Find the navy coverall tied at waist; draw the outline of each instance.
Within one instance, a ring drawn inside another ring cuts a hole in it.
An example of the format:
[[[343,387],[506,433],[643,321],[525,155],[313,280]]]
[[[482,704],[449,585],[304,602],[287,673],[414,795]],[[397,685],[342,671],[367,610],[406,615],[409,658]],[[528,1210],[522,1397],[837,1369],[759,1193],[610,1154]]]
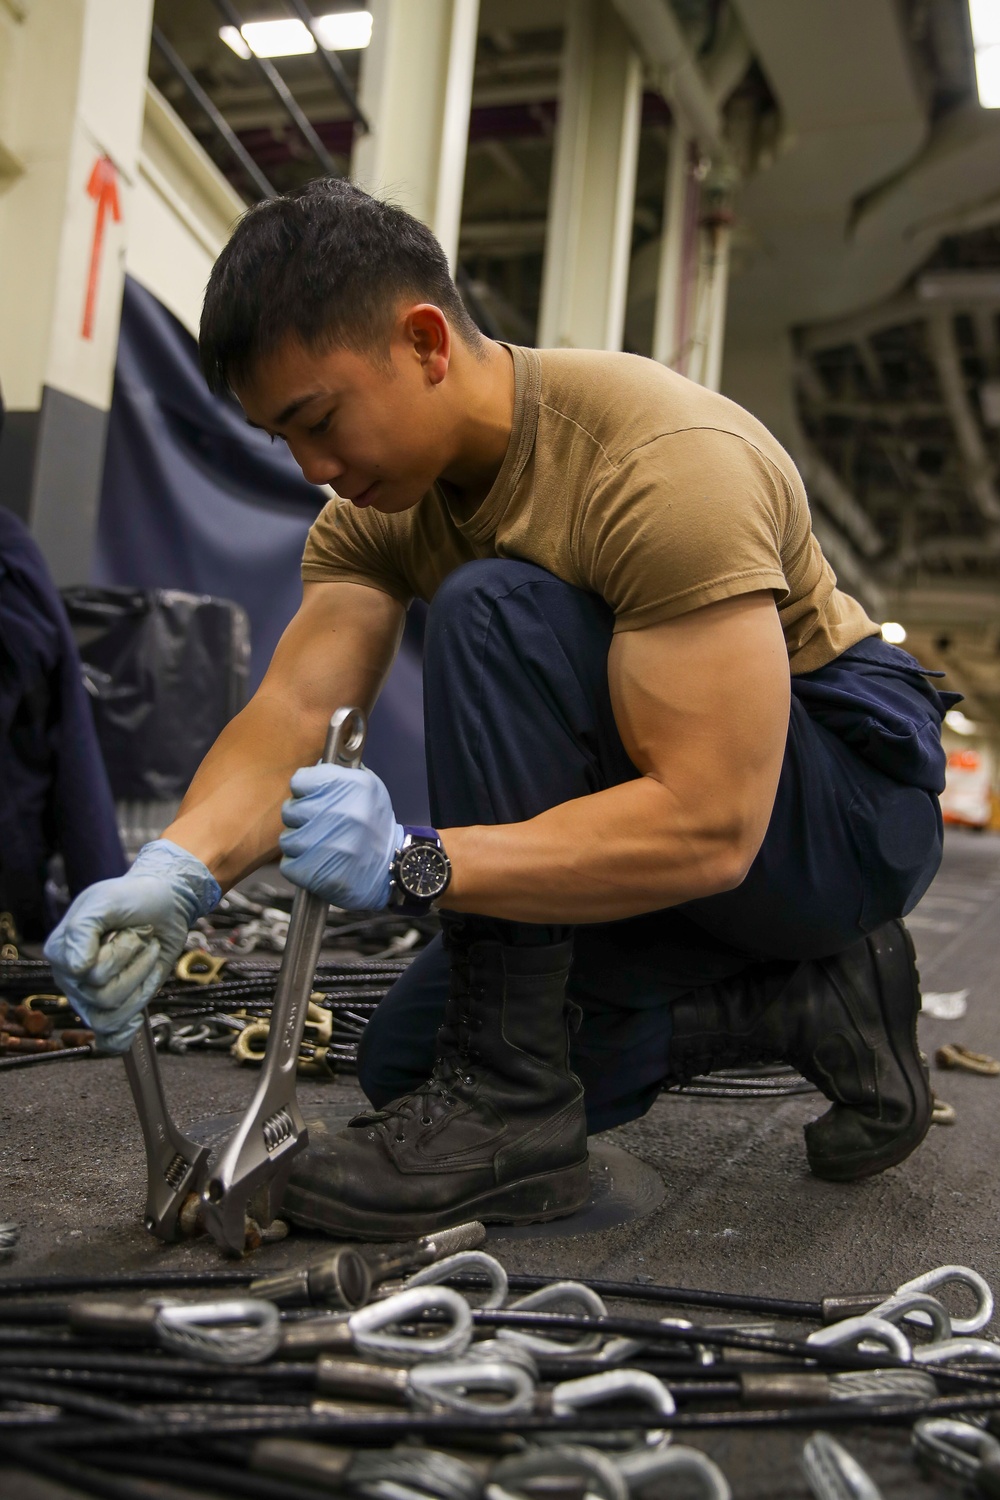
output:
[[[573,1045],[573,1065],[585,1082],[590,1129],[609,1128],[646,1111],[668,1070],[671,1002],[689,990],[730,977],[761,961],[819,958],[834,954],[916,904],[937,871],[943,846],[938,796],[945,782],[940,723],[957,695],[938,692],[912,655],[875,637],[862,641],[816,672],[793,678],[788,738],[771,821],[746,879],[734,890],[630,919],[569,929],[451,916],[475,935],[513,943],[575,940],[569,993],[584,1014]],[[439,827],[519,822],[557,805],[638,777],[621,743],[611,707],[607,670],[614,620],[607,603],[531,564],[512,560],[483,560],[460,567],[445,580],[430,608],[425,647],[425,716],[432,820]],[[416,1087],[430,1074],[448,983],[448,959],[437,937],[390,992],[367,1028],[359,1061],[360,1082],[376,1107]]]

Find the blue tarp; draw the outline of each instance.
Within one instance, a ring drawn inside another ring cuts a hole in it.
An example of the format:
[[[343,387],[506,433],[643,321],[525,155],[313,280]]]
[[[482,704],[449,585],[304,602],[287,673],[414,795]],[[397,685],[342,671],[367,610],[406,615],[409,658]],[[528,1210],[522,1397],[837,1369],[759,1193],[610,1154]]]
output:
[[[152,294],[127,277],[108,438],[93,583],[179,589],[235,600],[247,611],[251,624],[251,692],[263,674],[278,638],[301,601],[300,560],[307,531],[325,496],[305,481],[285,447],[247,425],[237,403],[212,396],[201,377],[194,338]],[[424,762],[419,644],[410,630],[371,722],[366,762],[387,781],[398,816],[405,822],[429,821]]]

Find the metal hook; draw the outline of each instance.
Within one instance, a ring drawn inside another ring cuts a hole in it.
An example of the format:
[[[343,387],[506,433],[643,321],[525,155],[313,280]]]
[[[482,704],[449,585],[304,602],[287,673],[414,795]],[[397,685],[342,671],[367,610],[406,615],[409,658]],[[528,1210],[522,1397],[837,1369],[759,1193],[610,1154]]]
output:
[[[906,1338],[893,1323],[872,1315],[866,1315],[846,1319],[810,1334],[806,1341],[809,1346],[820,1348],[859,1348],[867,1341],[879,1344],[889,1353],[902,1361],[909,1362],[913,1357],[913,1352]]]
[[[410,1372],[407,1393],[415,1405],[424,1409],[440,1407],[468,1415],[512,1416],[531,1411],[535,1400],[535,1383],[523,1367],[513,1362],[501,1361],[464,1360],[460,1362],[438,1362],[419,1365]],[[486,1399],[476,1399],[472,1393],[480,1393]]]
[[[503,1460],[494,1467],[484,1490],[484,1500],[525,1500],[525,1482],[541,1479],[555,1480],[569,1478],[584,1479],[587,1494],[598,1500],[629,1500],[629,1490],[626,1478],[615,1462],[598,1450],[578,1445],[559,1444],[531,1450]]]
[[[881,1492],[850,1453],[827,1434],[818,1431],[808,1440],[803,1451],[802,1464],[809,1486],[817,1500],[882,1500]]]
[[[515,1311],[539,1310],[570,1306],[588,1316],[606,1317],[606,1306],[598,1294],[584,1284],[572,1281],[558,1281],[536,1290],[510,1304],[509,1310]],[[581,1334],[573,1343],[567,1344],[557,1338],[516,1328],[503,1328],[497,1331],[497,1340],[516,1342],[535,1353],[552,1356],[571,1352],[575,1354],[594,1352],[599,1349],[602,1340],[599,1332]]]
[[[661,1415],[668,1417],[675,1415],[676,1405],[670,1392],[657,1377],[646,1371],[631,1369],[616,1369],[556,1384],[551,1391],[551,1403],[553,1414],[561,1417],[568,1416],[583,1408],[627,1397],[634,1397]],[[647,1432],[647,1444],[657,1446],[670,1441],[670,1434],[666,1429]]]
[[[951,1339],[953,1335],[953,1328],[949,1314],[941,1302],[923,1292],[908,1292],[894,1295],[871,1310],[870,1316],[878,1317],[897,1325],[905,1321],[917,1323],[916,1313],[926,1314],[918,1320],[922,1326],[927,1325],[931,1326],[933,1342],[940,1342]]]
[[[428,1360],[451,1358],[464,1353],[472,1337],[472,1314],[468,1303],[458,1292],[446,1287],[413,1287],[359,1310],[348,1318],[348,1327],[356,1350],[382,1360],[412,1365]],[[442,1329],[435,1325],[424,1334],[391,1333],[384,1331],[400,1323],[415,1321],[426,1314],[443,1314],[448,1317],[448,1325]]]
[[[899,1286],[894,1295],[899,1296],[909,1292],[932,1292],[946,1284],[957,1283],[968,1287],[977,1297],[977,1309],[971,1317],[963,1318],[951,1317],[952,1332],[956,1335],[976,1334],[990,1322],[994,1311],[994,1299],[992,1290],[983,1277],[969,1268],[955,1265],[945,1265],[925,1273]],[[926,1325],[927,1320],[918,1313],[914,1313],[912,1321]]]
[[[975,1482],[982,1470],[987,1467],[991,1475],[1000,1475],[1000,1442],[981,1428],[960,1420],[945,1418],[921,1418],[914,1426],[912,1440],[917,1456],[937,1468],[965,1480]]]
[[[458,1274],[472,1271],[484,1273],[490,1282],[485,1301],[480,1305],[488,1310],[502,1307],[508,1294],[508,1279],[504,1268],[496,1258],[480,1250],[460,1251],[422,1269],[406,1278],[403,1284],[404,1289],[417,1286],[436,1285],[446,1281]]]
[[[197,1304],[170,1304],[158,1306],[153,1325],[160,1343],[175,1352],[222,1364],[257,1364],[267,1359],[277,1350],[280,1338],[280,1317],[276,1305],[262,1300],[247,1298]]]
[[[974,1359],[982,1361],[1000,1362],[1000,1346],[984,1339],[974,1338],[956,1338],[932,1344],[914,1350],[914,1361],[920,1364],[946,1364],[965,1359]]]
[[[655,1450],[641,1449],[623,1455],[616,1460],[617,1466],[626,1479],[630,1491],[643,1490],[654,1479],[696,1480],[700,1487],[699,1493],[707,1500],[731,1500],[732,1492],[723,1472],[707,1455],[691,1447],[677,1445]]]

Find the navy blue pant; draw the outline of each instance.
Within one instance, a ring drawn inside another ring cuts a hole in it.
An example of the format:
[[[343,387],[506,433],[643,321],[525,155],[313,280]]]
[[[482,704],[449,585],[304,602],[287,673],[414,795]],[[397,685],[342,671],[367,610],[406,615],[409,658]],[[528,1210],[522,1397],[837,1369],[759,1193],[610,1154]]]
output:
[[[916,903],[937,871],[941,853],[941,821],[936,794],[944,784],[939,722],[952,696],[937,693],[909,654],[876,639],[860,643],[820,671],[793,679],[788,739],[772,817],[760,851],[739,888],[676,907],[612,923],[550,928],[462,917],[465,932],[508,942],[575,940],[569,992],[584,1014],[573,1045],[573,1065],[584,1083],[589,1127],[597,1131],[636,1117],[650,1107],[669,1068],[670,1003],[687,990],[734,976],[760,960],[817,958],[833,954]],[[557,804],[625,782],[639,775],[622,746],[611,707],[606,668],[614,617],[602,599],[566,584],[534,565],[512,560],[482,560],[451,573],[430,606],[425,647],[425,715],[431,814],[436,827],[519,822]],[[448,957],[437,937],[393,987],[369,1024],[360,1049],[358,1079],[377,1107],[421,1084],[430,1073],[447,990]]]

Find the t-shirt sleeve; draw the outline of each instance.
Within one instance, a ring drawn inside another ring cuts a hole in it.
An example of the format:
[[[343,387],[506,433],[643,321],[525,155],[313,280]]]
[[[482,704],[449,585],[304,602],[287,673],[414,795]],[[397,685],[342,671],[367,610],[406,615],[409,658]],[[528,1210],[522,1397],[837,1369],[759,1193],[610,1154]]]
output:
[[[768,589],[775,591],[779,605],[789,592],[782,567],[782,539],[792,505],[784,479],[757,448],[737,434],[700,428],[663,435],[631,452],[611,469],[581,512],[576,546],[583,580],[610,604],[616,615],[615,631],[643,628],[742,593]]]
[[[301,568],[303,582],[343,581],[361,583],[385,592],[406,605],[413,598],[413,590],[399,565],[396,539],[386,517],[373,510],[360,511],[348,501],[335,497],[323,509],[308,533]]]

